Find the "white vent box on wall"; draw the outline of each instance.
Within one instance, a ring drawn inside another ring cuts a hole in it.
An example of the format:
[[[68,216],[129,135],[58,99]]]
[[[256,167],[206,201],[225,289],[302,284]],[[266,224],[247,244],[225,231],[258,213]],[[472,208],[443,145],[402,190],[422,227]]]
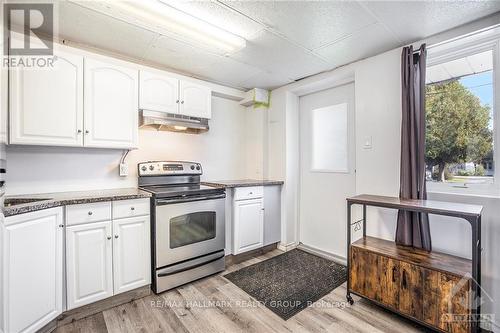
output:
[[[240,105],[247,107],[253,105],[257,107],[263,106],[264,107],[268,107],[269,105],[270,95],[269,97],[270,92],[267,90],[259,88],[254,88],[245,93],[247,94],[246,95],[244,99],[240,101]]]

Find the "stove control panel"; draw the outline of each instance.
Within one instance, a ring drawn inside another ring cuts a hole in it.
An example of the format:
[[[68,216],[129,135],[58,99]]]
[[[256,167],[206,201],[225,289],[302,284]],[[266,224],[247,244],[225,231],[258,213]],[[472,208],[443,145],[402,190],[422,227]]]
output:
[[[202,168],[200,163],[193,162],[173,161],[151,161],[149,162],[138,163],[138,172],[139,176],[156,176],[179,175],[202,175]]]

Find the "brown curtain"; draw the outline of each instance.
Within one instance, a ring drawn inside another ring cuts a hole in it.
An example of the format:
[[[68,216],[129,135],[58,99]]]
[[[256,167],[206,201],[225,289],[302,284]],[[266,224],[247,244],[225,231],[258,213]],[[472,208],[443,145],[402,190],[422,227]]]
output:
[[[412,46],[403,48],[401,65],[402,97],[401,153],[400,180],[400,199],[427,199],[425,173],[425,82],[426,60],[426,47],[423,43],[418,52],[414,52]],[[428,251],[432,250],[428,214],[400,211],[398,213],[396,236],[396,243],[400,245],[411,246],[424,249]]]

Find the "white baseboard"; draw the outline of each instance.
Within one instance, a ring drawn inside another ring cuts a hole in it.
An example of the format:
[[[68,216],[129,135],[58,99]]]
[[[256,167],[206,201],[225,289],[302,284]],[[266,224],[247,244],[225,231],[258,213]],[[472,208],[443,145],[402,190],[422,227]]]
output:
[[[292,250],[298,247],[298,243],[293,242],[288,244],[285,244],[281,242],[278,245],[278,249],[279,249],[285,252]]]
[[[302,243],[298,244],[298,248],[302,250],[321,257],[328,259],[343,265],[347,265],[347,263],[346,258],[335,254],[318,249]]]

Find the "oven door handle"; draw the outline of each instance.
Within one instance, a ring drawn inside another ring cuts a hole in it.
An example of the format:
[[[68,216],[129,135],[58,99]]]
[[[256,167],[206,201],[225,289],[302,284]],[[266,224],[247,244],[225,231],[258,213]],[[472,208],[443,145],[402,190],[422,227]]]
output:
[[[220,259],[225,256],[224,250],[210,255],[205,258],[201,258],[204,260],[193,260],[193,263],[184,265],[178,268],[173,268],[171,267],[162,269],[157,272],[157,277],[163,277],[176,274],[202,266],[211,263]]]
[[[223,193],[222,194],[214,195],[203,196],[191,197],[174,198],[170,199],[157,199],[155,202],[157,206],[179,203],[190,202],[208,200],[225,198],[227,194]]]

